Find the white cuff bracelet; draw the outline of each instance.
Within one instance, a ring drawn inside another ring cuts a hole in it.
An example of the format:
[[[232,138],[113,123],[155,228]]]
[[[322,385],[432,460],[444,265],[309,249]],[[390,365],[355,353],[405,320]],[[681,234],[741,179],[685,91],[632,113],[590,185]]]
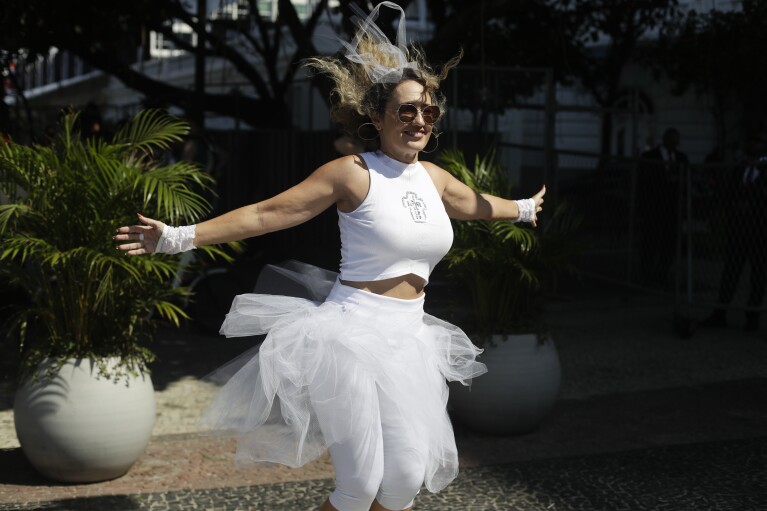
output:
[[[159,253],[163,253],[174,254],[191,250],[196,248],[193,243],[195,236],[196,225],[174,227],[166,224],[157,243],[155,251]]]
[[[518,205],[519,212],[519,216],[514,222],[526,222],[531,223],[535,217],[535,211],[536,207],[535,200],[531,198],[527,199],[513,201]]]

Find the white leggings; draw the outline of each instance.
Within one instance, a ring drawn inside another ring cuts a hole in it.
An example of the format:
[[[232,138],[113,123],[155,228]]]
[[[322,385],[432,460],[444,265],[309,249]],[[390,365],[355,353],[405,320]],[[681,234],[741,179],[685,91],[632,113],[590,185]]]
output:
[[[370,438],[355,437],[345,442],[330,446],[329,451],[331,455],[336,476],[336,488],[330,496],[330,503],[340,511],[368,511],[374,499],[385,508],[392,510],[403,510],[412,506],[414,499],[424,482],[425,468],[419,449],[421,443],[396,410],[395,405],[389,397],[378,391],[381,431],[378,440],[373,442],[374,448],[370,448]]]

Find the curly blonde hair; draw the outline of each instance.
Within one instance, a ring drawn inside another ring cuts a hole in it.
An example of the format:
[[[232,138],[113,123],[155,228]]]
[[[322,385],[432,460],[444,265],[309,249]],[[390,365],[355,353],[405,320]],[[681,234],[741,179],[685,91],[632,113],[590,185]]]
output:
[[[304,63],[317,72],[329,76],[335,84],[331,94],[331,121],[337,124],[345,134],[367,150],[378,149],[380,139],[366,140],[359,137],[359,128],[366,123],[371,123],[371,113],[383,114],[395,88],[404,81],[413,80],[421,84],[430,96],[432,103],[440,107],[441,112],[445,112],[445,98],[439,89],[440,84],[447,76],[449,71],[457,65],[463,55],[462,50],[441,67],[438,73],[427,63],[423,50],[419,46],[411,45],[406,52],[407,60],[416,64],[415,68],[404,67],[401,81],[394,83],[374,83],[367,74],[364,66],[350,61],[342,55],[309,58]],[[359,46],[360,53],[371,53],[383,66],[392,67],[398,65],[390,54],[380,51],[376,43],[366,36],[361,39]]]

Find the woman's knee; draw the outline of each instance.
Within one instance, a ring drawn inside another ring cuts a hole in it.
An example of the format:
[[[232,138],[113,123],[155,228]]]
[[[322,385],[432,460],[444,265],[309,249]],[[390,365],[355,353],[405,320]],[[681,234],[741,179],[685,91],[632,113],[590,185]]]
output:
[[[425,466],[417,457],[411,457],[406,462],[398,464],[394,467],[387,465],[385,470],[380,489],[376,495],[376,499],[384,508],[395,510],[402,510],[411,507],[414,499],[423,484],[425,475]]]
[[[335,471],[335,477],[336,487],[330,498],[331,503],[340,511],[368,511],[381,484],[384,472],[384,463],[383,446],[379,436],[361,434],[343,443],[330,445],[329,449]]]
[[[336,487],[330,498],[331,503],[340,511],[368,511],[380,488],[383,474],[383,469],[364,474],[358,473],[354,474],[340,475],[336,475]]]

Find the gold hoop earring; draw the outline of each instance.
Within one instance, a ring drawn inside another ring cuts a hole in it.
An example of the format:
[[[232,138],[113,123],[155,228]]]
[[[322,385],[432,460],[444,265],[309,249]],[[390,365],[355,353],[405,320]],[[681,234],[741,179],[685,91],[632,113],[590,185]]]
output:
[[[379,129],[371,122],[367,122],[360,125],[357,130],[357,135],[359,139],[366,141],[371,141],[376,139],[379,135]],[[375,130],[375,135],[372,137],[367,138],[363,136],[362,136],[361,132],[362,128],[367,125],[371,125],[376,131]]]
[[[438,139],[439,137],[442,133],[435,130],[433,130],[431,134],[432,138],[436,141],[436,143],[433,149],[427,151],[425,148],[420,152],[427,154],[433,153],[439,147],[439,143]]]

